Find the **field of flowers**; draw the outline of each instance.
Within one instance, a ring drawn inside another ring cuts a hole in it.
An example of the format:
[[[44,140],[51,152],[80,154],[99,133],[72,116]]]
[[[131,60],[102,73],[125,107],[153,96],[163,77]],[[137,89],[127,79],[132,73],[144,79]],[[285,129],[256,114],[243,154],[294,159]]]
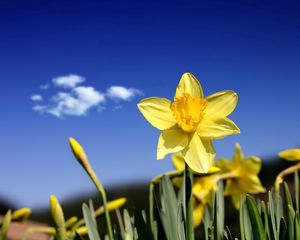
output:
[[[216,153],[213,144],[213,140],[220,139],[232,134],[237,134],[241,131],[236,124],[227,117],[234,111],[238,101],[237,93],[229,90],[218,92],[209,96],[205,97],[199,81],[190,73],[184,73],[176,89],[174,99],[170,100],[165,98],[147,98],[140,101],[138,107],[141,113],[150,124],[161,131],[158,141],[157,152],[157,160],[164,159],[167,155],[172,154],[174,170],[156,177],[149,183],[149,210],[132,212],[122,208],[127,200],[122,196],[117,199],[107,199],[106,191],[96,174],[82,146],[73,138],[68,139],[74,156],[89,176],[99,192],[102,206],[95,209],[92,202],[82,204],[83,218],[73,217],[65,220],[63,208],[58,200],[54,195],[50,196],[50,210],[53,221],[53,226],[36,226],[27,228],[22,235],[23,240],[30,239],[32,234],[41,233],[48,235],[50,239],[64,240],[68,239],[115,240],[119,239],[130,240],[140,239],[145,240],[192,240],[196,239],[215,240],[231,239],[252,240],[259,240],[300,239],[299,198],[299,189],[300,149],[290,149],[280,152],[279,156],[283,159],[292,162],[290,166],[279,173],[274,181],[274,186],[270,189],[265,189],[258,176],[261,169],[261,159],[256,156],[244,156],[241,146],[237,143],[231,160],[223,158],[215,159]],[[5,240],[10,227],[13,222],[23,222],[30,218],[31,210],[26,208],[22,208],[15,211],[8,210],[4,218],[0,220],[0,240]],[[230,197],[233,206],[239,214],[239,234],[233,235],[230,226],[225,226],[225,197]],[[269,198],[265,201],[256,198],[252,195],[266,192]],[[292,189],[285,181],[285,177],[294,174]],[[105,224],[98,224],[101,216],[105,219]],[[112,221],[111,214],[116,215],[116,221]]]

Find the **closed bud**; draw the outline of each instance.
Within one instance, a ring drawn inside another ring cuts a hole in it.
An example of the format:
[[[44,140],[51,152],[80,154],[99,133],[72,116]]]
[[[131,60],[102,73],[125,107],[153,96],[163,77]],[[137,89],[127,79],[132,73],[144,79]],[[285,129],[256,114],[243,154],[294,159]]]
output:
[[[90,168],[90,164],[88,160],[87,156],[84,150],[80,144],[73,138],[69,138],[69,143],[73,153],[75,157],[83,167],[87,170],[91,169]]]
[[[31,209],[27,208],[21,208],[17,210],[12,213],[12,220],[14,221],[23,222],[28,219],[31,213]]]
[[[67,228],[71,228],[78,220],[79,219],[75,216],[74,216],[70,218],[65,222],[65,227]]]
[[[60,204],[54,195],[51,195],[50,198],[50,208],[51,214],[55,224],[58,228],[65,228],[65,221],[63,212],[62,208]]]

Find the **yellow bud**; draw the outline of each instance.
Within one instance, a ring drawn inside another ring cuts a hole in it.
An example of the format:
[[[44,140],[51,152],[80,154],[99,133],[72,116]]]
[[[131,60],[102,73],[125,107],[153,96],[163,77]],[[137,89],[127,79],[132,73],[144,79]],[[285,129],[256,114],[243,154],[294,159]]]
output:
[[[78,218],[75,216],[74,216],[70,218],[66,221],[65,226],[66,228],[70,228],[77,222]]]
[[[107,206],[109,211],[115,210],[115,209],[119,208],[125,204],[127,200],[126,198],[121,198],[108,202]]]
[[[17,210],[12,213],[12,220],[16,221],[23,222],[28,219],[31,213],[31,209],[27,208],[21,208]]]
[[[69,143],[73,153],[75,157],[79,162],[86,170],[90,169],[90,164],[88,160],[87,156],[84,150],[80,144],[73,138],[69,138]]]
[[[125,204],[127,200],[126,198],[118,198],[120,199],[116,199],[112,201],[109,201],[107,204],[108,211],[112,211],[118,208],[119,208]],[[104,207],[102,206],[98,208],[95,212],[95,216],[99,216],[103,214],[104,212]]]
[[[54,195],[51,195],[50,198],[50,208],[51,214],[53,218],[54,222],[56,226],[61,228],[65,228],[65,221],[63,212],[62,208],[60,204]]]
[[[76,229],[76,232],[80,235],[85,235],[89,232],[88,231],[86,226],[81,226],[83,227],[78,227],[80,228]]]
[[[9,229],[11,221],[12,215],[11,210],[9,209],[4,217],[3,223],[0,231],[0,239],[3,239],[1,238],[5,239]]]

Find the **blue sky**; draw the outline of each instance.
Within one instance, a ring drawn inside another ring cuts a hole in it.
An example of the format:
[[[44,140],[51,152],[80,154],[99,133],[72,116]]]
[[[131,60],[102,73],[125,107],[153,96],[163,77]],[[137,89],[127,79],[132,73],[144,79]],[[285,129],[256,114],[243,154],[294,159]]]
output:
[[[170,1],[82,1],[9,1],[0,4],[0,78],[2,89],[0,97],[1,122],[0,126],[1,166],[0,196],[14,202],[20,206],[47,206],[50,194],[54,194],[60,199],[69,198],[75,194],[93,191],[94,187],[72,155],[68,145],[68,137],[73,136],[85,147],[91,162],[103,184],[107,187],[128,182],[148,181],[155,176],[172,169],[170,160],[156,161],[155,156],[159,132],[147,123],[138,111],[136,104],[142,98],[150,96],[160,96],[172,99],[177,84],[183,72],[191,72],[201,81],[205,95],[230,88],[239,94],[239,104],[231,117],[241,129],[241,134],[216,141],[217,156],[231,157],[235,142],[240,142],[246,154],[253,154],[266,158],[276,155],[279,150],[299,146],[300,133],[299,129],[300,31],[299,5],[295,2],[243,1]],[[77,99],[71,108],[56,109],[60,100]],[[71,76],[78,83],[71,87],[63,81],[54,81]],[[93,96],[78,110],[79,101],[91,92]],[[43,101],[32,101],[32,95],[42,95]],[[33,111],[36,105],[44,106],[43,110]],[[45,84],[49,84],[49,89],[40,89]],[[58,92],[65,93],[64,97],[59,98]],[[56,114],[50,113],[55,108]]]

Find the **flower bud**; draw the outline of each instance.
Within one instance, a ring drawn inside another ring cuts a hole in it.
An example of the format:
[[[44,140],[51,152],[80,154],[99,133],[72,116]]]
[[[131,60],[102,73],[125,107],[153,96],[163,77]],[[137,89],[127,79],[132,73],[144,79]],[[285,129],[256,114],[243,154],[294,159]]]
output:
[[[60,204],[54,195],[51,195],[50,198],[50,208],[51,214],[53,218],[55,225],[59,228],[65,228],[65,221],[63,212],[62,208]]]
[[[21,208],[17,210],[12,213],[12,220],[20,222],[23,222],[28,219],[31,213],[31,209],[27,208]]]

